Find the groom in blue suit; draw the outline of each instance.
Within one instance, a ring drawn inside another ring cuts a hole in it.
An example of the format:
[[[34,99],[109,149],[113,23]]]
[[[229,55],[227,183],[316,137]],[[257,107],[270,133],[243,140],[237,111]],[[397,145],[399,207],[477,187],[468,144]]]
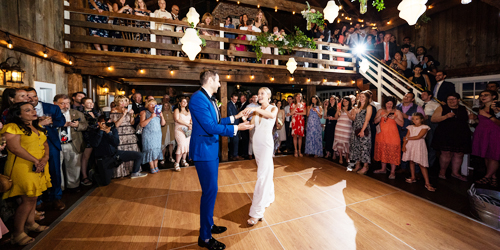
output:
[[[239,130],[247,130],[254,127],[247,122],[236,125],[228,125],[241,118],[242,114],[221,118],[219,108],[216,100],[214,96],[220,86],[219,75],[213,71],[208,70],[201,73],[200,78],[202,88],[193,94],[189,104],[192,117],[192,131],[189,150],[190,156],[194,162],[202,189],[202,193],[200,209],[200,236],[198,240],[198,245],[213,250],[220,250],[225,249],[225,245],[212,237],[212,234],[219,234],[225,232],[227,228],[214,225],[213,214],[218,188],[219,142],[219,136],[225,136],[232,137],[236,135]]]

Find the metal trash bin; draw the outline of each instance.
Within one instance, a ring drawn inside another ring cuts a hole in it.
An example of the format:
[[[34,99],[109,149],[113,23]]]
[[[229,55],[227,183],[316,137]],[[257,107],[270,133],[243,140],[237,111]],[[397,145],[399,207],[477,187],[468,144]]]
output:
[[[485,189],[475,188],[474,183],[468,191],[467,191],[473,216],[485,223],[497,229],[500,229],[500,192],[492,190]]]

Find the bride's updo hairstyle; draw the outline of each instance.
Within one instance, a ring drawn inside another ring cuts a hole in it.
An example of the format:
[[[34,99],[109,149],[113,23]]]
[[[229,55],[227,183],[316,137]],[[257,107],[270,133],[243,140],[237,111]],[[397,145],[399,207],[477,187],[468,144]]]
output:
[[[268,101],[270,102],[272,95],[272,94],[271,90],[267,87],[262,87],[258,90],[260,91],[261,90],[263,91],[268,95],[269,99]]]

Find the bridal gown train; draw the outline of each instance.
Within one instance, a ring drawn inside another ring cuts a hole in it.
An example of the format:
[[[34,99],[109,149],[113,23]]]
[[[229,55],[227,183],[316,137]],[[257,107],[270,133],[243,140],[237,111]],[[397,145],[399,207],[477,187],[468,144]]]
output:
[[[257,175],[258,179],[256,183],[249,215],[254,218],[263,218],[265,209],[267,207],[275,200],[273,177],[274,168],[273,155],[274,144],[272,131],[276,120],[274,119],[267,119],[257,116],[255,118],[255,124],[253,136],[253,150],[258,169],[257,170]],[[270,112],[274,106],[270,105],[265,110]]]

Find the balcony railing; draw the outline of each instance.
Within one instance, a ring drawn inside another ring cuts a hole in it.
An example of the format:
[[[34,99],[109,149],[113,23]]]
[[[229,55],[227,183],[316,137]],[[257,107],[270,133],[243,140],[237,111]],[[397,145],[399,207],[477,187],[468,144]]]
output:
[[[161,58],[172,59],[178,56],[182,50],[180,44],[157,43],[157,36],[171,37],[175,40],[182,37],[185,33],[154,29],[158,23],[179,27],[189,27],[189,23],[176,20],[170,20],[145,16],[140,16],[103,11],[102,13],[90,9],[65,6],[65,33],[64,38],[66,47],[65,52],[76,52],[81,53],[92,49],[91,44],[100,44],[133,48],[146,48],[150,55],[156,55],[158,50],[165,50],[174,52],[172,56],[161,56]],[[356,59],[349,47],[334,43],[317,42],[317,49],[310,49],[295,47],[290,55],[279,55],[276,46],[270,46],[274,54],[263,54],[262,60],[270,59],[273,65],[248,62],[256,60],[248,60],[236,63],[238,65],[247,65],[251,67],[271,67],[275,69],[286,69],[285,64],[291,56],[299,63],[297,70],[327,73],[339,73],[356,74]],[[218,26],[210,26],[199,24],[195,29],[199,29],[215,31],[218,36],[199,36],[209,42],[219,42],[218,48],[203,47],[200,54],[216,54],[218,60],[203,60],[199,62],[220,64],[223,60],[226,64],[229,57],[256,59],[256,52],[228,50],[224,49],[226,44],[237,44],[249,46],[251,41],[225,38],[225,33],[259,36],[260,33],[222,27],[223,23]],[[89,36],[88,28],[107,30],[111,32],[121,32],[123,38],[109,38]],[[117,18],[128,21],[125,23],[148,22],[151,29],[131,26],[113,25],[113,20]],[[108,17],[108,23],[95,23],[84,20],[83,15],[95,15]],[[137,33],[146,36],[148,41],[140,41],[132,39]],[[299,52],[305,52],[311,57],[300,57],[295,54]],[[75,49],[73,44],[84,44],[84,49]],[[71,32],[79,29],[83,29],[78,32]],[[317,59],[311,58],[314,53]],[[71,15],[70,13],[82,15]]]

